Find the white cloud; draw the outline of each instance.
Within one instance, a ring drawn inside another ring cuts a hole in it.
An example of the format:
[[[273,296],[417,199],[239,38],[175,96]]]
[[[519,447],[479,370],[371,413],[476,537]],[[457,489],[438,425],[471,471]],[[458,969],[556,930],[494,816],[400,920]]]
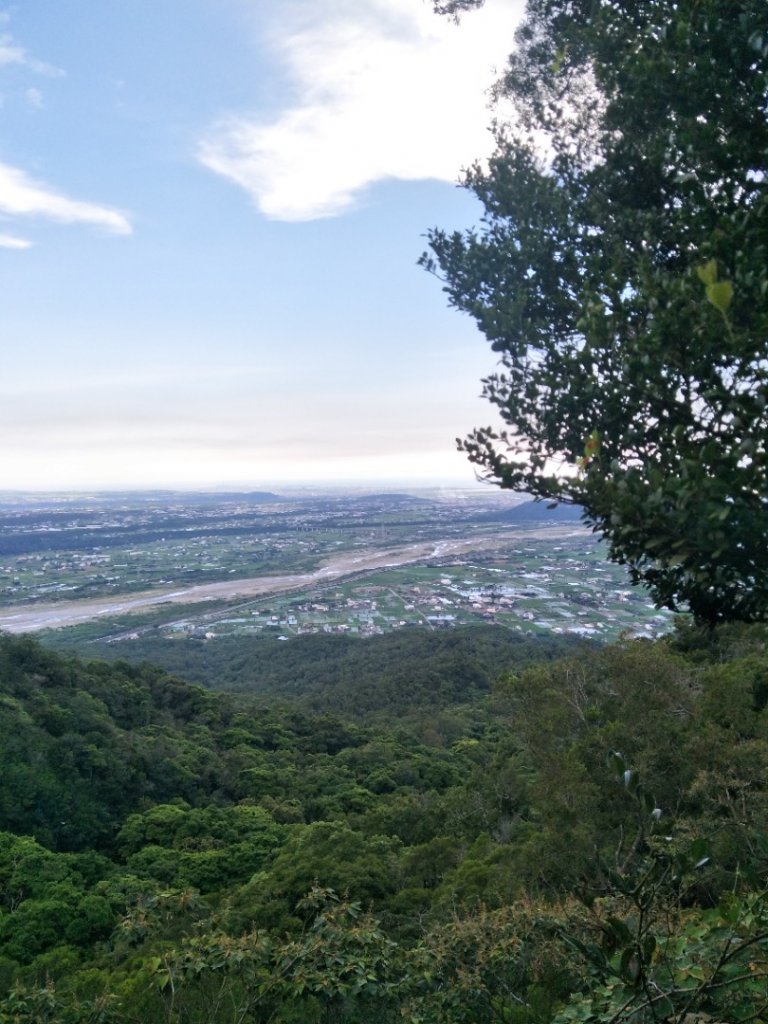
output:
[[[288,75],[294,100],[273,116],[242,114],[223,118],[200,143],[199,158],[204,165],[246,189],[264,215],[282,220],[303,220],[335,215],[351,207],[366,187],[383,179],[456,181],[462,169],[491,150],[487,92],[512,47],[514,29],[522,13],[523,0],[500,0],[466,16],[460,25],[434,15],[427,0],[295,0],[282,6],[280,21],[268,26],[267,41]]]
[[[25,98],[29,106],[40,110],[44,106],[43,93],[38,88],[28,88],[25,93]]]
[[[14,236],[4,234],[0,234],[0,248],[3,248],[19,250],[27,249],[31,247],[33,243],[25,239]]]
[[[117,234],[130,234],[132,229],[126,215],[113,208],[70,198],[47,185],[34,180],[23,171],[0,162],[0,213],[13,216],[35,216],[63,223],[76,223],[91,224]],[[33,57],[7,33],[0,35],[0,70],[15,66],[34,73],[60,78],[65,73],[60,69]],[[32,242],[10,235],[0,235],[0,247],[18,249],[29,248]],[[23,94],[27,104],[34,108],[43,108],[43,91],[30,86]],[[0,12],[0,24],[5,24],[9,19],[8,12]]]
[[[60,69],[50,64],[30,56],[24,48],[17,45],[9,34],[5,34],[0,37],[0,67],[7,66],[16,66],[23,67],[33,72],[51,77],[62,77],[65,73]]]
[[[22,171],[0,162],[0,212],[16,216],[37,216],[64,223],[79,223],[95,225],[116,234],[130,234],[132,230],[129,220],[123,213],[115,209],[69,198],[55,191],[47,185],[34,181]]]

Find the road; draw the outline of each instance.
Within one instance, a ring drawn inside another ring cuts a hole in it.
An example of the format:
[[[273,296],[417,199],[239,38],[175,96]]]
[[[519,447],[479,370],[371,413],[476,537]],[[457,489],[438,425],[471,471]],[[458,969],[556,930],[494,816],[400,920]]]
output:
[[[149,590],[120,596],[92,598],[46,604],[31,604],[7,607],[0,612],[0,630],[10,633],[19,634],[73,626],[106,616],[121,616],[165,604],[191,604],[214,600],[226,601],[241,598],[257,597],[299,589],[361,572],[447,558],[473,550],[503,547],[527,539],[558,538],[584,534],[583,528],[569,526],[554,526],[530,530],[505,530],[500,534],[406,544],[396,548],[340,553],[311,573],[219,581],[180,589]]]

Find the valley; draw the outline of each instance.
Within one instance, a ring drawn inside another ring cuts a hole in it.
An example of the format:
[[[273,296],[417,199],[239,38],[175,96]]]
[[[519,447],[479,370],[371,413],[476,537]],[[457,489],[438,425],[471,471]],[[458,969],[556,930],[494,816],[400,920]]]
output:
[[[305,633],[344,633],[364,637],[410,628],[441,630],[474,623],[494,624],[523,633],[550,632],[608,640],[624,633],[652,636],[665,631],[669,617],[653,608],[643,593],[632,588],[623,569],[605,561],[601,545],[569,508],[551,509],[495,491],[404,494],[319,493],[278,495],[269,492],[213,494],[148,493],[7,498],[0,506],[0,628],[11,633],[50,632],[60,641],[126,645],[148,634],[170,639],[213,641],[222,637],[261,635],[283,641]]]

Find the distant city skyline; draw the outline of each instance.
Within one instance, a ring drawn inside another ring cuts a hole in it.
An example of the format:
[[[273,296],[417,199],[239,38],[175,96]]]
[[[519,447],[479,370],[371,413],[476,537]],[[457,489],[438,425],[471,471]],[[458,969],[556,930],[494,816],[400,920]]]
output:
[[[492,421],[492,408],[479,398],[480,378],[493,371],[496,359],[469,319],[449,309],[439,283],[416,266],[429,227],[469,228],[482,210],[456,183],[461,169],[490,151],[488,91],[511,48],[523,0],[492,0],[457,24],[433,14],[430,0],[119,0],[98,6],[58,0],[56,4],[0,5],[0,260],[4,263],[3,372],[0,382],[0,490],[241,487],[258,489],[292,483],[473,483],[473,469],[454,447],[454,438]]]

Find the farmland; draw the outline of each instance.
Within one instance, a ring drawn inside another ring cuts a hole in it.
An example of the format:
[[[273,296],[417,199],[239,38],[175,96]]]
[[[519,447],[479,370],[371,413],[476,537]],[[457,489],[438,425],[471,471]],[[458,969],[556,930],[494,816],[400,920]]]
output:
[[[440,630],[483,621],[521,632],[553,632],[607,639],[626,631],[649,636],[665,630],[668,618],[651,607],[642,592],[631,587],[624,570],[605,561],[602,546],[570,510],[549,510],[490,491],[362,494],[136,494],[7,499],[0,507],[0,627],[16,633],[56,629],[61,639],[126,644],[150,631],[168,638],[212,641],[224,636],[264,634],[283,641],[305,633],[347,633],[364,637],[409,628]]]

